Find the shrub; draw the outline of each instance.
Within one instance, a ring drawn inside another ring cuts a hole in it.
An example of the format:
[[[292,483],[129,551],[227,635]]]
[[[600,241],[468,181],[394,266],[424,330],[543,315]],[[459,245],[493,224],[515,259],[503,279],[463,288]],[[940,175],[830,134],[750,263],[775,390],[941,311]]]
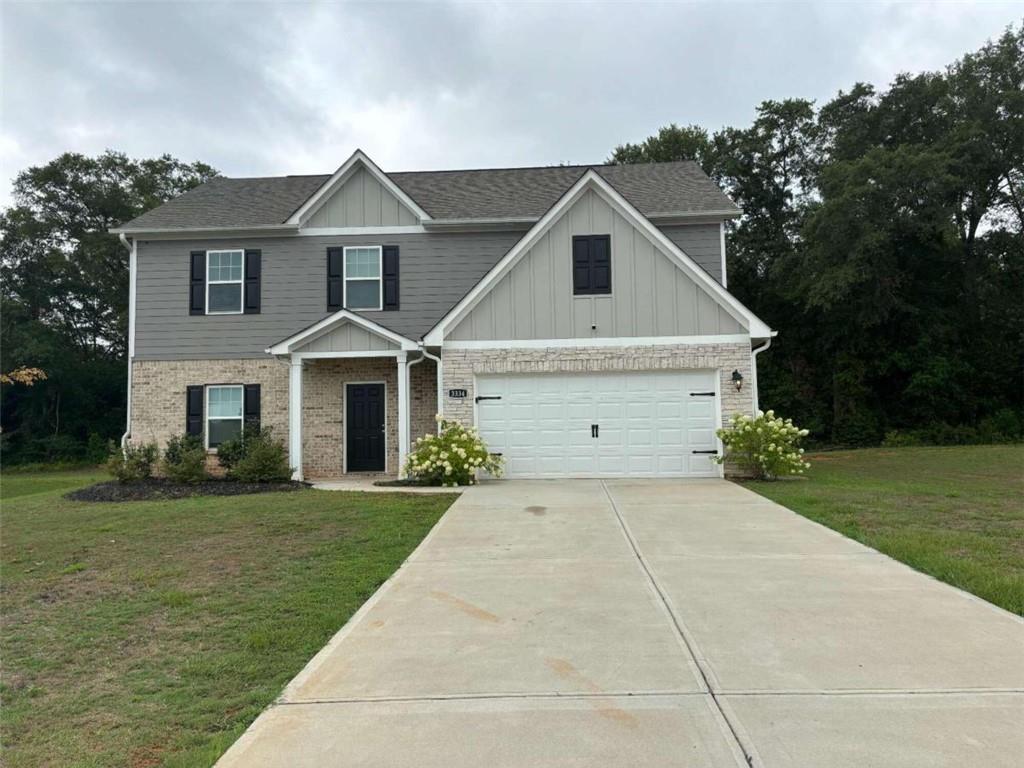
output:
[[[206,462],[206,451],[200,438],[194,435],[174,436],[169,440],[163,456],[162,469],[165,475],[176,482],[185,483],[197,483],[207,479]]]
[[[437,415],[441,430],[439,435],[426,435],[417,439],[415,447],[408,457],[405,469],[408,476],[427,485],[444,486],[473,485],[477,470],[482,470],[494,476],[500,476],[502,469],[502,458],[490,454],[475,428],[467,428],[455,420],[445,420]]]
[[[241,439],[229,442],[238,444],[229,446],[229,462],[226,466],[228,477],[237,481],[254,483],[271,482],[285,482],[291,479],[292,470],[289,465],[287,451],[282,441],[274,439],[271,428],[246,429]],[[224,465],[221,453],[225,443],[218,447],[218,457]]]
[[[713,459],[718,463],[733,461],[751,473],[757,479],[774,480],[780,476],[801,474],[811,465],[803,459],[804,450],[799,446],[800,440],[808,434],[808,430],[796,428],[791,419],[776,418],[773,410],[758,413],[756,419],[742,414],[735,414],[731,421],[731,428],[718,430],[717,434],[725,446],[725,455]]]
[[[107,470],[121,483],[137,482],[151,477],[153,468],[158,458],[158,449],[155,443],[150,443],[136,446],[129,443],[123,450],[111,443],[111,453],[106,464]]]

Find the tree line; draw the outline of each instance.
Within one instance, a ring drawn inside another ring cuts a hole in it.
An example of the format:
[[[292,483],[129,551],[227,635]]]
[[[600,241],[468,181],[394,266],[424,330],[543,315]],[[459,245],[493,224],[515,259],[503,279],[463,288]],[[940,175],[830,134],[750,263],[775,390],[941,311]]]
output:
[[[759,357],[761,401],[809,428],[818,442],[854,445],[921,441],[942,443],[1021,439],[1024,429],[1024,25],[956,61],[943,71],[899,76],[884,90],[859,82],[821,106],[805,98],[762,102],[751,125],[710,131],[700,126],[667,126],[642,142],[615,147],[610,163],[694,160],[743,208],[743,215],[728,230],[729,289],[780,333],[769,351]],[[110,150],[96,158],[70,153],[16,175],[12,205],[0,213],[0,416],[3,462],[101,459],[107,444],[124,430],[127,344],[128,252],[108,230],[217,175],[212,166],[165,157],[140,161]]]
[[[743,208],[743,216],[728,229],[728,289],[780,333],[769,351],[758,357],[761,401],[808,427],[819,441],[853,445],[920,441],[944,443],[1021,439],[1024,399],[1024,25],[937,72],[898,76],[886,90],[859,82],[821,106],[803,98],[762,102],[750,127],[708,131],[701,127],[669,125],[642,142],[617,146],[609,159],[615,163],[695,160]]]

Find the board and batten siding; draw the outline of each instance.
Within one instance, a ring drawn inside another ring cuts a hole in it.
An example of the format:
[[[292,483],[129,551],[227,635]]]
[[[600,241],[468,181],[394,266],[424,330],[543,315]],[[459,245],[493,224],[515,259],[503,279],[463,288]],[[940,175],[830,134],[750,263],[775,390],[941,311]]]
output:
[[[330,352],[360,352],[398,350],[399,345],[390,340],[350,323],[346,323],[330,331],[295,349],[294,351],[305,353]]]
[[[441,233],[368,236],[306,236],[138,242],[135,360],[231,359],[265,357],[265,349],[331,314],[326,307],[326,248],[335,246],[396,245],[400,248],[400,311],[363,311],[364,316],[417,341],[488,272],[523,235],[523,232]],[[216,248],[260,249],[262,253],[261,314],[189,316],[188,296],[190,251]]]
[[[418,217],[372,175],[363,168],[358,168],[304,224],[308,227],[400,226],[419,224]]]
[[[592,190],[582,196],[481,300],[447,337],[454,340],[511,340],[740,334],[746,329],[705,290],[679,268],[639,230]],[[571,256],[572,238],[576,235],[607,235],[611,236],[611,295],[573,296]]]

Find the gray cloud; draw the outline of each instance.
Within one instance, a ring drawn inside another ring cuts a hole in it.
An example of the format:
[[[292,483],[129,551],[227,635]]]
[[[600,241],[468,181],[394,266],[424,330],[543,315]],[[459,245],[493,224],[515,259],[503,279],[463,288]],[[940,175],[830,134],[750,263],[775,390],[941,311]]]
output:
[[[763,99],[802,96],[822,100],[860,80],[885,85],[897,72],[939,68],[1020,20],[1019,4],[578,4],[378,4],[365,5],[134,3],[99,4],[7,3],[1,6],[0,205],[9,202],[9,181],[18,170],[70,150],[96,154],[109,146],[139,157],[164,153],[209,162],[230,176],[332,171],[358,145],[389,170],[601,161],[618,142],[640,139],[668,122],[698,123],[710,128],[747,123]]]

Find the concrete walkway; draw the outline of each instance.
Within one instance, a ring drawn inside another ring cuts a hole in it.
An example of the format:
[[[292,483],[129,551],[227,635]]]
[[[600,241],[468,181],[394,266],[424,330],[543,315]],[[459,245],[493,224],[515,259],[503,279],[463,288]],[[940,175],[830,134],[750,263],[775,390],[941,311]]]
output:
[[[468,767],[579,766],[610,768],[644,766],[818,768],[1020,766],[1024,749],[1024,622],[1011,614],[929,578],[735,485],[721,481],[586,481],[497,482],[468,490],[407,562],[306,667],[218,763],[223,768],[358,766]]]

